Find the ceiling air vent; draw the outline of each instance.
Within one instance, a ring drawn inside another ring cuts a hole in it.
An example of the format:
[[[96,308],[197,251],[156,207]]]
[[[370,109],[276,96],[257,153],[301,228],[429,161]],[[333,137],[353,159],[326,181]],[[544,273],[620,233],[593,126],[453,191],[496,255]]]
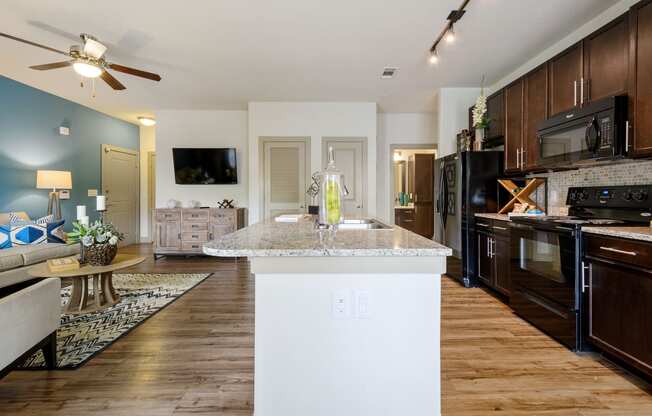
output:
[[[385,67],[382,72],[381,77],[383,79],[389,79],[393,78],[398,68],[394,67]]]

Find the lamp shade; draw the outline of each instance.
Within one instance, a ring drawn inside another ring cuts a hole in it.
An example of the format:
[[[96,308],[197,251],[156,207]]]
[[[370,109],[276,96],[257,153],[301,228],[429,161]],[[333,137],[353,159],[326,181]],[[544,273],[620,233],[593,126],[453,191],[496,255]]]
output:
[[[36,189],[72,189],[72,185],[71,172],[69,171],[40,170],[37,171]]]

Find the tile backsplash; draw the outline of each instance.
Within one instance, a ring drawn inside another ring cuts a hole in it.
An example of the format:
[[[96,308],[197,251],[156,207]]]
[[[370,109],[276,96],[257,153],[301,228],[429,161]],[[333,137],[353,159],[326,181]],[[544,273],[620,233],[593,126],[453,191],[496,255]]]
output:
[[[548,177],[548,215],[560,215],[560,208],[565,207],[568,188],[576,186],[628,185],[652,184],[652,160],[647,160],[584,168],[576,170],[530,175],[534,177]]]

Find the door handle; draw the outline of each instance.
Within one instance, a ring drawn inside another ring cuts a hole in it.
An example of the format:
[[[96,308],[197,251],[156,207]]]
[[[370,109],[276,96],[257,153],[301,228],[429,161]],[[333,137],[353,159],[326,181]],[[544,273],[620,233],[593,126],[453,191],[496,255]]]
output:
[[[586,270],[591,268],[591,263],[587,268],[584,261],[582,261],[581,265],[582,269],[581,274],[581,289],[582,293],[585,293],[585,291],[588,287],[585,282],[586,282],[585,273]]]
[[[600,249],[606,251],[614,252],[615,253],[627,255],[632,256],[637,256],[638,254],[637,252],[621,250],[609,247],[607,247],[601,246]]]

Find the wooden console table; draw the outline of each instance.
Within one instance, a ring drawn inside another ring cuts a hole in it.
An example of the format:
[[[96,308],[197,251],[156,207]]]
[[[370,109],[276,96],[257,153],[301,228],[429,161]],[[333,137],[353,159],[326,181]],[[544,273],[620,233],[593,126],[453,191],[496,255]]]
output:
[[[202,255],[202,247],[204,243],[211,241],[242,228],[246,225],[246,208],[175,208],[173,209],[154,209],[154,258],[167,255]]]

